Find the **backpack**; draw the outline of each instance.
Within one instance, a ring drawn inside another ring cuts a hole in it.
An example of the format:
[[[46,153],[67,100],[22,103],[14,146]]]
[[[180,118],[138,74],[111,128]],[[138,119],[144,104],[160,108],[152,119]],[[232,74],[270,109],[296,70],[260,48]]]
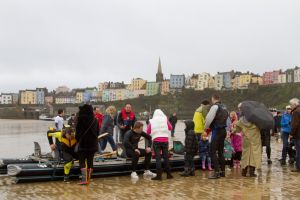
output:
[[[226,123],[229,116],[229,115],[228,111],[227,111],[225,106],[221,104],[216,104],[218,105],[218,109],[214,120],[212,124],[213,124],[213,128],[225,128],[227,125],[227,123]]]

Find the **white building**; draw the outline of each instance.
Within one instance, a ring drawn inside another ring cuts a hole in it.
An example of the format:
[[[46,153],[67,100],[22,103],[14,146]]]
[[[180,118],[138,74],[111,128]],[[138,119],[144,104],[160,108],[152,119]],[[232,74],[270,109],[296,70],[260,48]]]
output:
[[[11,94],[7,94],[3,93],[1,95],[1,104],[12,104],[12,101],[13,99]]]
[[[219,74],[218,74],[214,76],[214,89],[217,90],[221,90],[223,88],[224,84],[223,79],[223,75]]]
[[[204,73],[206,72],[199,74],[198,77],[198,81],[196,85],[196,88],[194,89],[199,90],[204,90],[205,88],[209,88],[210,74],[208,73]]]
[[[286,79],[287,76],[286,73],[280,73],[278,76],[278,82],[276,83],[282,84],[287,82]]]
[[[296,69],[294,71],[294,82],[300,82],[300,68]]]

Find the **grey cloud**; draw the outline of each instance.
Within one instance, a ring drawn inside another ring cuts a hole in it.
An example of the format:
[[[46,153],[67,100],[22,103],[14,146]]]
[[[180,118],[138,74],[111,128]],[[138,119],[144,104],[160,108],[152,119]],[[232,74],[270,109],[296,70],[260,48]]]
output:
[[[233,69],[244,71],[248,70],[259,73],[274,69],[292,67],[299,64],[300,43],[299,39],[300,31],[300,2],[296,0],[268,0],[264,1],[258,0],[240,1],[236,0],[218,1],[214,0],[208,1],[151,0],[153,1],[127,0],[100,1],[92,0],[88,1],[70,0],[61,1],[57,0],[46,1],[32,0],[2,0],[0,6],[0,91],[15,91],[21,89],[47,86],[52,89],[61,84],[67,84],[70,88],[91,85],[95,85],[99,82],[108,80],[129,82],[132,77],[140,77],[154,81],[158,57],[161,56],[164,74],[199,73],[205,71],[212,73]]]

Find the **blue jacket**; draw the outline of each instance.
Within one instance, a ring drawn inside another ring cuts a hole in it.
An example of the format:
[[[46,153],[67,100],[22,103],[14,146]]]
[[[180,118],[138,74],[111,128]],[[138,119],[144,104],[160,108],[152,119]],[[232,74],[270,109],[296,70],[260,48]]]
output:
[[[290,125],[292,116],[291,118],[291,114],[288,114],[287,112],[283,114],[281,120],[281,128],[282,132],[289,133],[291,132],[291,127]]]

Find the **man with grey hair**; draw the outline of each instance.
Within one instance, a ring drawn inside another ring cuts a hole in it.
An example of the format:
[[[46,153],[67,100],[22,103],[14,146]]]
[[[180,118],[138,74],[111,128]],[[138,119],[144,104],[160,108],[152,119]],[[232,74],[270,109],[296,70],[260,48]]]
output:
[[[295,98],[294,98],[290,100],[290,103],[292,111],[291,131],[291,139],[293,139],[295,140],[296,152],[296,169],[292,170],[292,172],[300,172],[300,104],[299,99]]]

